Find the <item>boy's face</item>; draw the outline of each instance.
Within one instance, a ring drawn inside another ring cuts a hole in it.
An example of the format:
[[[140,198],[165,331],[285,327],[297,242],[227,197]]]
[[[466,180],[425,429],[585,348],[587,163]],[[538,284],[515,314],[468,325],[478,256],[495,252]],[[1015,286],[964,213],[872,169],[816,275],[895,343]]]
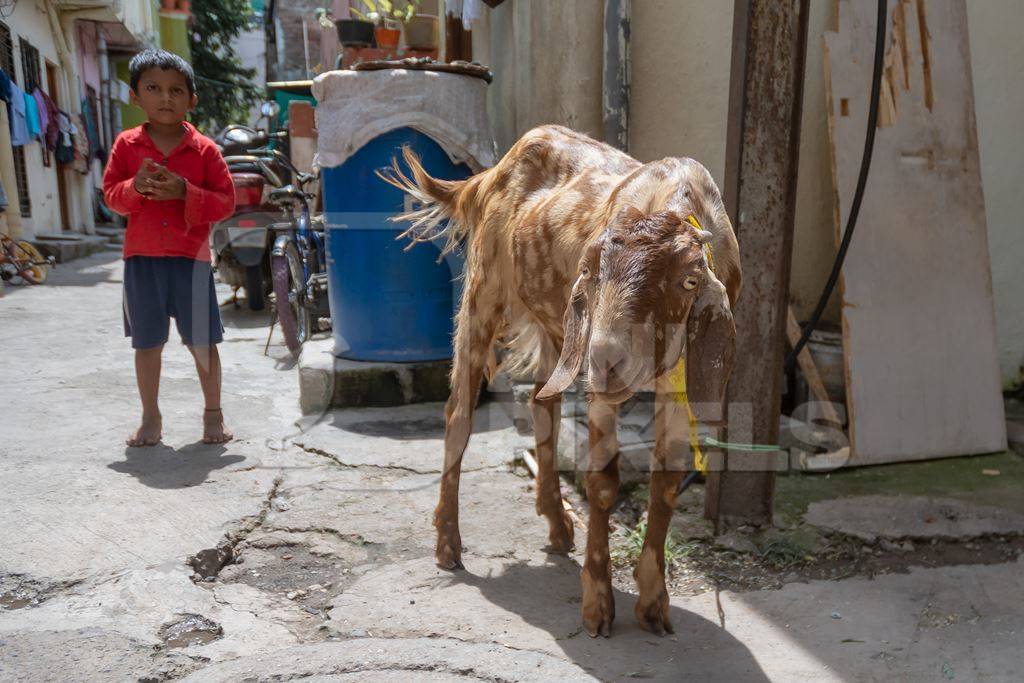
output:
[[[197,99],[195,94],[190,95],[185,75],[173,69],[151,68],[141,74],[138,84],[138,92],[132,91],[130,100],[145,112],[149,121],[161,124],[173,124],[183,122],[187,113],[195,106]]]

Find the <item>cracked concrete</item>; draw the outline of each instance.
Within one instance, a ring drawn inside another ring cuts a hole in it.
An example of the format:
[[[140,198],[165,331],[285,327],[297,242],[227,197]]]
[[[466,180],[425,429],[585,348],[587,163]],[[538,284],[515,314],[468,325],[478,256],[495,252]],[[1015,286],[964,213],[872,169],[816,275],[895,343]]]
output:
[[[296,369],[277,338],[263,357],[267,317],[226,310],[225,410],[239,439],[223,447],[198,445],[200,405],[191,360],[175,341],[167,346],[161,398],[166,424],[163,447],[140,451],[121,445],[136,413],[130,350],[120,335],[120,263],[102,254],[57,270],[45,287],[9,291],[0,302],[5,352],[0,358],[0,375],[20,396],[4,407],[0,529],[0,593],[20,586],[47,598],[34,605],[0,606],[0,680],[386,681],[695,680],[915,680],[943,678],[1005,680],[1016,678],[1023,662],[1017,644],[1024,622],[1013,598],[1023,592],[1022,562],[912,569],[907,574],[788,584],[781,589],[672,597],[670,611],[677,635],[660,639],[638,629],[632,615],[635,594],[616,589],[617,618],[611,639],[592,640],[580,629],[579,549],[568,556],[546,554],[547,524],[534,513],[532,482],[508,467],[516,449],[530,443],[513,428],[508,405],[486,405],[478,417],[460,489],[465,571],[448,573],[434,567],[431,513],[436,502],[443,432],[441,404],[337,412],[299,422]],[[198,615],[223,629],[212,641],[171,649],[160,629],[187,614]],[[211,558],[219,570],[214,581],[194,581],[188,557],[218,547],[231,549]]]

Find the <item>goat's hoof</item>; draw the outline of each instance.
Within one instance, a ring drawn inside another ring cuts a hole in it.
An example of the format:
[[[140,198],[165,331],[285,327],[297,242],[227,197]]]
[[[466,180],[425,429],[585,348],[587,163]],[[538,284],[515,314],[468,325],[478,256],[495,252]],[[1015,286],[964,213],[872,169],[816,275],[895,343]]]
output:
[[[615,617],[615,607],[610,578],[600,579],[590,579],[584,570],[582,614],[584,627],[590,637],[609,637],[611,625]]]
[[[646,601],[643,596],[638,599],[634,611],[639,626],[644,630],[659,636],[675,633],[669,618],[669,598],[667,592],[662,591],[653,601]]]
[[[553,524],[549,531],[549,542],[548,551],[555,553],[568,553],[574,548],[574,529],[572,520],[567,513],[563,513],[560,519]]]
[[[465,568],[461,560],[461,541],[457,538],[453,541],[445,541],[439,540],[436,549],[435,557],[437,566],[442,569],[449,570],[463,569]]]

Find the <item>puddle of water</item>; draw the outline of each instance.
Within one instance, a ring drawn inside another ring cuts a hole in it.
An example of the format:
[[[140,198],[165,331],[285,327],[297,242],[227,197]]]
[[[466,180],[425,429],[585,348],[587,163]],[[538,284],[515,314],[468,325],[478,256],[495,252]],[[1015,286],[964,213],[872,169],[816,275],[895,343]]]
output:
[[[204,645],[220,638],[223,634],[223,628],[218,624],[200,615],[194,614],[185,614],[178,620],[162,626],[159,635],[168,648],[181,648],[199,645]]]
[[[38,604],[34,597],[26,593],[14,591],[0,594],[0,608],[11,610],[24,608],[31,605]]]

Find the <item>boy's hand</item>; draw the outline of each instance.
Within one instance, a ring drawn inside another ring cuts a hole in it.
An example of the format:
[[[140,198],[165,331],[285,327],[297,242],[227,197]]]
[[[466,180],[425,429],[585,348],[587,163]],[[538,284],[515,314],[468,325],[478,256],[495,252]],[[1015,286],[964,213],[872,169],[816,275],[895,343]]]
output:
[[[150,158],[145,158],[143,162],[135,176],[134,183],[134,189],[145,196],[149,196],[151,190],[149,186],[148,181],[159,173],[160,167]]]
[[[148,198],[159,200],[167,200],[184,199],[186,195],[186,182],[183,177],[171,171],[164,166],[159,166],[154,164],[158,170],[144,180],[145,193]]]

